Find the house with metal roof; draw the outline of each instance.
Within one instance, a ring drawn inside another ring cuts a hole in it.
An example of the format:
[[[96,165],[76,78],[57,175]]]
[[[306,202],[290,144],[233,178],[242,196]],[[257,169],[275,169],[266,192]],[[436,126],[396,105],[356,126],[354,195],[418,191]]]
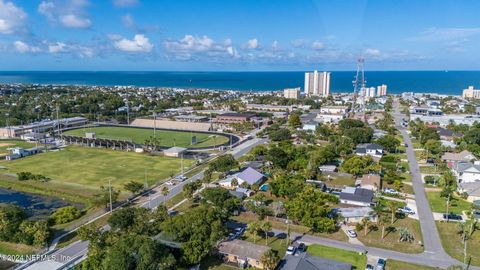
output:
[[[237,181],[237,185],[235,186],[240,186],[244,183],[245,183],[250,186],[256,184],[260,184],[264,179],[265,175],[254,169],[250,167],[245,168],[245,169],[238,173],[231,175],[225,179],[218,182],[220,186],[222,186],[228,188],[232,188],[236,185],[231,184],[235,178]]]

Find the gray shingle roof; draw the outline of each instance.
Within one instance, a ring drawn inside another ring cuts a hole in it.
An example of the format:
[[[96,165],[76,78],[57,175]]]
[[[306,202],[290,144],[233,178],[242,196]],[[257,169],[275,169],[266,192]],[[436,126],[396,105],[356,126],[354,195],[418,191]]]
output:
[[[307,253],[305,253],[301,256],[286,255],[285,260],[277,270],[351,270],[352,266],[351,264],[344,263],[329,259],[321,258],[322,257],[313,256]]]
[[[356,188],[354,192],[350,192],[343,190],[340,194],[340,200],[344,200],[361,202],[368,203],[372,202],[374,197],[374,192],[371,190],[360,188]]]

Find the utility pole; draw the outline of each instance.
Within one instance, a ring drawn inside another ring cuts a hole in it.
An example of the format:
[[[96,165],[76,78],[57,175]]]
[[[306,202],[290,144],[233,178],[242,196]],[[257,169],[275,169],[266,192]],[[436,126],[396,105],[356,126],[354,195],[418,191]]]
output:
[[[126,98],[127,115],[127,125],[130,125],[130,114],[129,105],[128,94]]]
[[[465,230],[464,231],[464,264],[467,265],[467,238]]]
[[[181,167],[182,177],[184,173],[183,158],[183,152],[181,155]]]
[[[153,111],[154,125],[154,138],[156,138],[156,113],[157,112]]]
[[[57,132],[58,134],[56,135],[60,136],[60,129],[59,114],[59,105],[57,104],[56,108],[56,112],[57,128]]]
[[[449,209],[450,195],[449,193],[447,200],[446,211],[446,218],[447,216],[446,220],[448,223],[449,219],[449,211],[448,213]]]
[[[111,179],[109,179],[109,192],[110,208],[110,212],[111,214],[113,210],[112,201],[112,190],[111,183]]]

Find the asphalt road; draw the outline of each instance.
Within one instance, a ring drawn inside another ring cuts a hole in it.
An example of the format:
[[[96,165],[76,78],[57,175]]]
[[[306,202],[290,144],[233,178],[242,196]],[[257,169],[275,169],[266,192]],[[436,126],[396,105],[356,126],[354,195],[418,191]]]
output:
[[[400,112],[398,100],[395,100],[394,105],[394,116],[396,127],[401,133],[405,143],[407,144],[406,152],[412,178],[413,189],[415,194],[415,198],[423,239],[425,253],[433,254],[439,258],[448,258],[453,259],[444,251],[429,203],[427,199],[417,160],[416,160],[412,143],[409,135],[407,134],[406,129],[402,124],[402,120],[406,116]]]

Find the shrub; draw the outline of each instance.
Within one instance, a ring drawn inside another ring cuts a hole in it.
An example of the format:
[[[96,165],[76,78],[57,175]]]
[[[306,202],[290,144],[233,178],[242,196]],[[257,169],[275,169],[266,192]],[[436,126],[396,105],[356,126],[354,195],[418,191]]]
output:
[[[62,224],[70,222],[80,217],[81,213],[78,209],[73,206],[68,206],[57,209],[52,215],[52,217],[56,224]]]

